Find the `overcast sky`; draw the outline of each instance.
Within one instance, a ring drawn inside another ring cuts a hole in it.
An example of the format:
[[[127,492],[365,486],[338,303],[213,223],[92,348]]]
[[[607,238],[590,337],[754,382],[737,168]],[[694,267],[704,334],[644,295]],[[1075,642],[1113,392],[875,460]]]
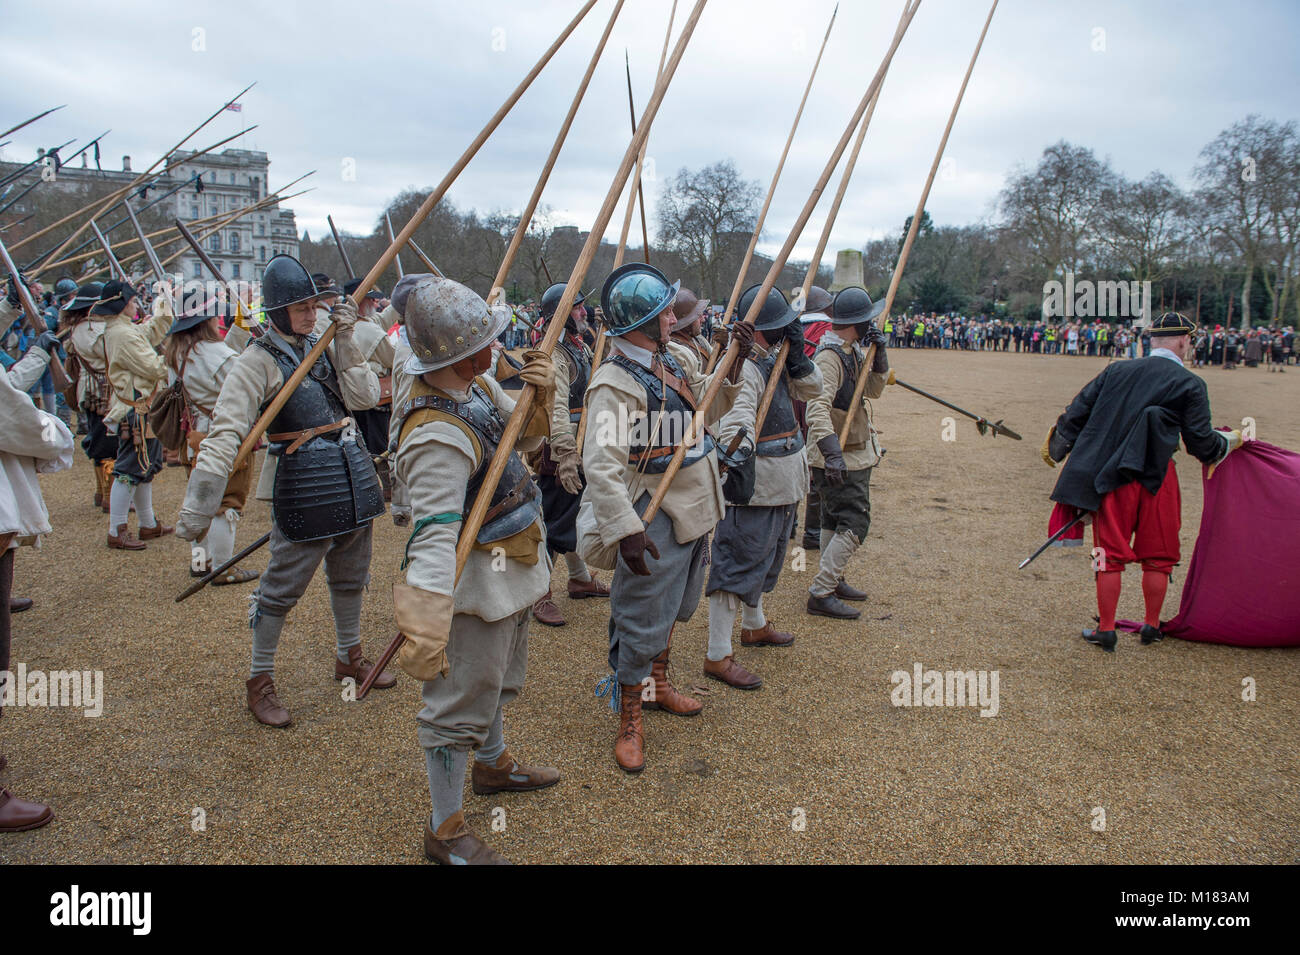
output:
[[[216,107],[254,79],[241,113],[226,112],[187,145],[201,149],[247,124],[260,126],[238,144],[270,153],[272,190],[313,168],[315,191],[292,202],[300,229],[320,237],[329,212],[344,231],[370,232],[386,201],[405,188],[434,185],[581,5],[579,0],[543,0],[203,3],[121,0],[108,4],[0,1],[6,43],[0,67],[0,126],[65,102],[68,108],[16,134],[0,156],[27,161],[39,147],[114,130],[102,143],[105,168],[117,168],[126,153],[141,170]],[[1225,127],[1252,112],[1283,121],[1297,118],[1300,3],[1279,2],[1110,2],[1002,0],[945,153],[952,161],[933,188],[927,207],[938,224],[962,224],[988,217],[1002,180],[1017,164],[1034,164],[1045,146],[1063,138],[1092,148],[1132,179],[1158,168],[1186,185],[1200,148]],[[710,0],[652,129],[646,186],[651,216],[661,183],[682,166],[696,168],[727,157],[766,191],[835,0]],[[924,0],[894,62],[828,249],[857,246],[896,229],[913,210],[988,7],[982,0]],[[589,229],[630,137],[623,53],[628,50],[639,114],[648,97],[668,20],[671,0],[627,0],[543,198],[560,219]],[[844,0],[767,222],[764,249],[779,248],[888,44],[902,4]],[[600,0],[453,186],[449,197],[460,209],[520,209],[527,197],[615,1]],[[795,258],[810,255],[824,218],[816,211],[797,248]],[[673,37],[694,4],[680,0]],[[606,234],[617,240],[622,203]],[[355,180],[343,175],[347,159],[355,162]]]

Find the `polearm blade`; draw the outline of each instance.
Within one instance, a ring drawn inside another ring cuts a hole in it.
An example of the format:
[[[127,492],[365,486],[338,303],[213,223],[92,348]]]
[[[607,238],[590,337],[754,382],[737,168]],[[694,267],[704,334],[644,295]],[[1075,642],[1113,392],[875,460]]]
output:
[[[386,210],[385,216],[390,243],[395,243],[396,239],[395,234],[389,213]],[[400,253],[396,253],[394,259],[399,279],[404,278],[405,272],[400,257]]]
[[[44,161],[46,157],[54,156],[61,150],[65,148],[76,140],[70,140],[60,145],[55,147],[22,166],[14,172],[0,179],[0,187],[18,178],[28,170]]]
[[[1044,552],[1053,544],[1063,537],[1067,532],[1082,521],[1091,512],[1080,512],[1075,518],[1056,532],[1031,555],[1018,565],[1018,569],[1023,569]]]
[[[903,381],[892,376],[889,383],[898,385],[921,396],[940,404],[973,420],[981,427],[981,434],[985,428],[992,431],[995,435],[1000,433],[1017,440],[1022,440],[1022,436],[1004,425],[1001,420],[993,422],[982,416],[973,413],[924,390]]]
[[[356,277],[348,256],[342,242],[338,231],[332,219],[332,216],[327,216],[327,220],[346,272],[349,281]]]
[[[225,278],[216,264],[203,249],[199,241],[178,218],[173,220],[174,224],[182,238],[222,286],[226,288],[229,295],[234,300],[237,316],[245,319],[247,329],[254,338],[261,337],[262,333],[258,323],[245,315],[243,304],[237,289],[232,289],[229,282]]]
[[[122,281],[127,281],[127,274],[114,254],[111,246],[93,218],[88,223],[106,255],[113,273]]]
[[[167,282],[168,278],[162,266],[152,245],[149,241],[129,201],[124,203],[130,220],[136,232],[156,279],[160,283]]]
[[[175,602],[180,602],[202,589],[218,576],[236,565],[270,541],[270,532],[267,533],[235,555],[224,564],[207,573],[175,598]]]
[[[58,110],[65,108],[66,104],[46,110],[11,128],[0,134],[0,139],[5,137]]]

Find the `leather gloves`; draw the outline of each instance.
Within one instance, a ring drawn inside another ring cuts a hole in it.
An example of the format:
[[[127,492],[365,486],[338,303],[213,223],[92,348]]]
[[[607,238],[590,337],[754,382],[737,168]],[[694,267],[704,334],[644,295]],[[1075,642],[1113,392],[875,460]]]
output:
[[[646,534],[642,531],[624,537],[619,544],[620,555],[630,571],[638,576],[648,576],[652,573],[645,563],[644,552],[648,552],[657,561],[660,555],[654,543],[647,538]]]
[[[832,486],[840,486],[844,481],[847,469],[844,461],[838,436],[831,434],[822,438],[817,442],[817,446],[824,459],[824,472],[828,484]]]
[[[1054,424],[1047,434],[1040,449],[1040,454],[1045,463],[1049,466],[1053,468],[1057,467],[1057,463],[1052,457],[1050,453],[1050,446],[1056,430]]]
[[[582,481],[579,473],[581,461],[581,457],[575,449],[560,456],[556,462],[557,470],[556,477],[563,488],[570,494],[577,495],[582,492]]]
[[[47,331],[40,335],[35,344],[35,345],[51,355],[56,355],[59,351],[60,342],[57,336],[53,332]]]
[[[869,347],[874,344],[876,349],[873,355],[873,361],[870,372],[881,374],[889,372],[889,365],[886,348],[887,340],[882,331],[873,323],[868,326],[868,330],[863,338],[864,347]]]
[[[186,495],[176,525],[176,536],[189,541],[197,541],[207,533],[212,520],[220,509],[227,482],[226,477],[195,468],[191,474],[187,487]]]
[[[358,320],[358,314],[356,305],[350,298],[345,297],[330,309],[330,318],[336,327],[336,334],[353,330]]]
[[[805,338],[802,322],[797,318],[784,327],[784,339],[789,342],[789,349],[785,361],[785,367],[791,378],[796,379],[802,378],[813,372],[813,362],[805,353]]]
[[[549,394],[554,391],[555,370],[551,357],[541,350],[529,350],[524,353],[524,364],[518,375],[525,382],[533,385],[539,393]]]
[[[738,321],[732,324],[730,334],[730,340],[736,342],[738,346],[738,351],[735,359],[728,370],[727,380],[733,384],[739,381],[743,372],[743,364],[753,350],[754,330],[753,326],[745,322]]]

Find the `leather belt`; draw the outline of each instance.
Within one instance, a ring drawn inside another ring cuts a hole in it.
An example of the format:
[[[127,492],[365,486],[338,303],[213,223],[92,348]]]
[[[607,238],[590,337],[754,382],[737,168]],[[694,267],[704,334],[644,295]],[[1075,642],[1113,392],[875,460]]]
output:
[[[512,509],[526,499],[524,493],[531,482],[531,477],[525,474],[514,488],[500,501],[486,512],[482,522],[485,525],[508,509]]]
[[[287,455],[295,452],[301,445],[317,436],[343,429],[352,423],[350,416],[327,425],[323,425],[300,431],[274,434],[267,435],[268,440],[275,443],[291,442],[283,453]]]

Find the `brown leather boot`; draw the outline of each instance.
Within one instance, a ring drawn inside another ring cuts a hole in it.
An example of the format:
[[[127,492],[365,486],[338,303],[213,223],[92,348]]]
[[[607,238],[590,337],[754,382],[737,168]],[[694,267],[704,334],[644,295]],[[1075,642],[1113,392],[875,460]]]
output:
[[[610,593],[609,587],[601,583],[593,574],[590,580],[582,581],[570,578],[567,585],[567,593],[570,599],[580,599],[609,597]]]
[[[644,768],[644,738],[642,726],[642,710],[641,685],[620,685],[620,723],[614,747],[614,753],[617,764],[623,771],[633,774],[640,773]]]
[[[152,527],[140,527],[138,536],[142,540],[158,539],[163,536],[173,534],[175,529],[173,526],[163,525],[160,521]]]
[[[532,767],[517,764],[507,749],[491,766],[476,759],[472,761],[471,779],[473,792],[479,795],[486,795],[502,792],[523,792],[543,789],[558,783],[561,777],[558,770],[550,767]]]
[[[794,641],[794,634],[777,631],[768,620],[762,628],[753,630],[741,628],[741,639],[742,645],[747,647],[766,646],[790,646]]]
[[[545,595],[533,604],[532,610],[533,616],[541,623],[548,626],[557,627],[566,625],[566,620],[557,606],[553,601],[552,593],[549,588]]]
[[[441,865],[511,865],[509,861],[490,847],[467,827],[463,812],[458,811],[444,821],[435,833],[428,821],[425,826],[424,843],[426,858]]]
[[[266,725],[278,728],[287,727],[292,723],[289,711],[279,701],[271,673],[262,673],[246,681],[248,707],[258,721]]]
[[[134,551],[146,549],[146,544],[131,534],[128,523],[117,526],[116,533],[107,535],[107,546],[111,549],[122,549]]]
[[[670,682],[667,675],[670,647],[666,648],[652,663],[652,677],[654,681],[654,700],[644,702],[644,708],[662,710],[675,715],[688,717],[696,715],[702,710],[702,703],[677,691]]]
[[[339,681],[349,677],[354,679],[358,687],[368,678],[370,673],[374,668],[374,664],[363,656],[362,648],[358,645],[348,649],[349,662],[344,664],[335,657],[334,678]],[[396,676],[387,670],[383,670],[371,686],[376,689],[385,689],[393,687],[396,682]]]
[[[48,806],[25,801],[15,796],[6,788],[0,788],[0,832],[19,832],[43,827],[53,820],[54,814]]]
[[[706,676],[742,690],[753,690],[761,688],[763,679],[734,661],[734,655],[729,655],[721,661],[711,661],[706,658],[703,669]]]

